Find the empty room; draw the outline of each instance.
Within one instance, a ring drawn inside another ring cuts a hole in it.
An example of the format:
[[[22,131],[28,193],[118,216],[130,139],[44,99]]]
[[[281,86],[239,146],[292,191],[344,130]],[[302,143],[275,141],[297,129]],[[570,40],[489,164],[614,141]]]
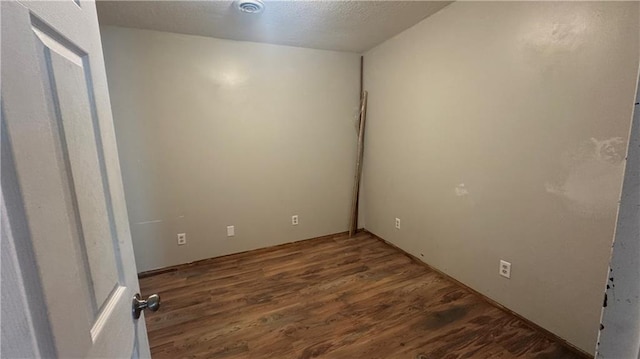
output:
[[[292,0],[182,1],[86,0],[0,1],[1,53],[2,302],[0,354],[1,358],[407,358],[411,359],[498,358],[640,358],[640,96],[638,92],[640,52],[640,1],[402,1]]]

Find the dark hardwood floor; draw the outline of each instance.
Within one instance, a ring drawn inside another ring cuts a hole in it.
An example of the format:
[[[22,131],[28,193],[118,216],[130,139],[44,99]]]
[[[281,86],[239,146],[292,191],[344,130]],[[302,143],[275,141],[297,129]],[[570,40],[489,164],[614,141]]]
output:
[[[212,259],[180,267],[176,270],[140,279],[143,294],[160,293],[162,300],[161,309],[155,313],[145,312],[153,358],[367,358],[539,358],[580,358],[573,351],[534,329],[518,318],[490,304],[477,295],[413,260],[401,252],[365,232],[351,239],[341,236],[317,239]]]

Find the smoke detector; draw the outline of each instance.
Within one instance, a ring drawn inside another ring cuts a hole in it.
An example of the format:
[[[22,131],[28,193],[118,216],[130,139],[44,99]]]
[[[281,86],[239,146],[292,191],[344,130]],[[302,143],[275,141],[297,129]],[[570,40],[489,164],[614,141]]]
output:
[[[236,4],[237,8],[242,12],[255,14],[263,12],[265,6],[263,1],[259,0],[240,0],[236,2]]]

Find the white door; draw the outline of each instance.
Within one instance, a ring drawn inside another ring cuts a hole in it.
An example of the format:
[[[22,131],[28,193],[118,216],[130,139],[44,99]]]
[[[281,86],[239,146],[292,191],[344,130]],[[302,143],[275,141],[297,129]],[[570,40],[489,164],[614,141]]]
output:
[[[107,358],[150,357],[143,317],[136,321],[132,316],[132,298],[139,290],[122,185],[95,4],[87,0],[63,0],[59,1],[1,1],[2,169],[3,241],[10,240],[6,247],[14,250],[17,269],[26,310],[27,327],[31,329],[36,353],[64,358],[102,357]],[[11,328],[3,321],[3,337],[11,335]],[[5,283],[3,278],[3,313],[5,309]]]

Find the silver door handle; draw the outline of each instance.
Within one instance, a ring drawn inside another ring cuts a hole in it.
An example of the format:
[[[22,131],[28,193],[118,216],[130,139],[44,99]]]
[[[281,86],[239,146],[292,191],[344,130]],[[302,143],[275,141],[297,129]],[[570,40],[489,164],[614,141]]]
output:
[[[158,310],[160,306],[160,296],[156,294],[150,295],[146,300],[142,300],[139,293],[136,293],[132,300],[132,315],[134,319],[139,319],[141,313],[144,309],[148,309],[154,312]]]

